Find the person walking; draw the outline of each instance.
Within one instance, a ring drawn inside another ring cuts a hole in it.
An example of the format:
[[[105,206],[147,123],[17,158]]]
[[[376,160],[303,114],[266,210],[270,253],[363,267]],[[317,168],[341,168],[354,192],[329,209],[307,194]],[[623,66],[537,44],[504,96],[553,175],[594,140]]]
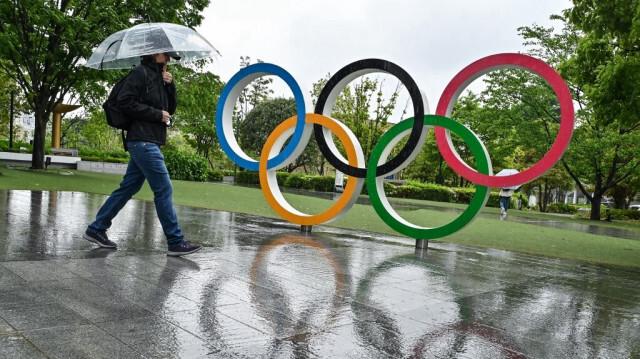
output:
[[[90,224],[83,235],[83,238],[104,248],[117,248],[117,244],[109,239],[106,233],[116,215],[141,188],[146,179],[153,191],[156,212],[162,226],[168,245],[167,256],[180,256],[190,254],[200,250],[201,246],[185,240],[172,203],[173,189],[160,147],[166,143],[166,129],[177,106],[177,96],[172,74],[165,70],[172,57],[178,61],[181,57],[175,52],[169,52],[143,56],[140,65],[135,67],[126,78],[117,98],[117,103],[121,110],[131,121],[125,140],[125,147],[130,155],[130,161],[120,187],[111,194],[97,213],[95,221]]]
[[[499,203],[501,210],[501,215],[506,215],[507,212],[509,208],[511,197],[514,191],[512,188],[501,188],[499,195]]]

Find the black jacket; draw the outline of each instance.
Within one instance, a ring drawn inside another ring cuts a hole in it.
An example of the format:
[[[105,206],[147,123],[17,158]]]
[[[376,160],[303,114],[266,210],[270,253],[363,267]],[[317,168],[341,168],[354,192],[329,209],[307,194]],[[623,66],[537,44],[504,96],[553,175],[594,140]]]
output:
[[[146,141],[162,145],[166,144],[166,125],[162,121],[162,110],[168,111],[171,115],[175,112],[177,105],[177,99],[175,83],[167,84],[162,80],[162,63],[144,62],[142,64],[132,69],[117,97],[118,105],[125,115],[131,120],[131,124],[127,132],[126,141]]]

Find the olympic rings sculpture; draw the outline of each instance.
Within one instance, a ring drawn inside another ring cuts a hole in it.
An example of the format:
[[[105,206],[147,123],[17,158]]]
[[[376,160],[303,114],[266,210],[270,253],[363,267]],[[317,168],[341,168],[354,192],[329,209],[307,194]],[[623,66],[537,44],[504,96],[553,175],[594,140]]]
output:
[[[523,54],[506,53],[488,56],[472,63],[459,72],[446,87],[439,101],[434,115],[430,116],[426,99],[411,76],[398,66],[386,60],[374,59],[360,60],[347,65],[330,78],[320,94],[313,113],[306,113],[308,106],[299,86],[288,72],[275,64],[261,63],[248,66],[234,75],[223,89],[216,111],[216,129],[221,148],[234,163],[248,170],[259,171],[261,188],[269,205],[283,218],[295,224],[312,225],[330,222],[344,215],[354,204],[363,187],[365,178],[373,207],[382,220],[397,232],[418,239],[434,239],[449,235],[463,228],[476,218],[488,200],[491,187],[508,187],[521,185],[540,177],[560,159],[570,142],[574,127],[574,113],[573,102],[569,89],[560,75],[543,61]],[[506,176],[494,176],[488,152],[476,134],[466,127],[450,118],[453,107],[461,94],[472,81],[489,72],[508,68],[523,69],[543,77],[555,92],[559,102],[561,119],[557,137],[552,146],[539,162],[519,173]],[[411,223],[400,217],[390,205],[384,192],[383,178],[405,168],[418,154],[431,127],[433,126],[438,147],[445,161],[459,175],[477,185],[476,192],[466,210],[450,223],[434,228],[422,227]],[[341,122],[330,117],[335,101],[346,86],[355,78],[374,72],[387,73],[398,78],[408,91],[413,105],[414,117],[398,122],[382,136],[366,163],[361,146],[352,131]],[[293,92],[297,108],[297,115],[287,119],[275,128],[264,144],[259,160],[253,159],[242,150],[234,136],[232,117],[234,106],[244,88],[255,79],[267,75],[273,75],[281,78]],[[320,214],[310,215],[298,211],[285,200],[277,184],[276,171],[295,161],[307,145],[312,131],[323,155],[331,165],[348,176],[344,192],[330,208]],[[478,169],[474,169],[464,162],[456,151],[451,140],[452,131],[463,139],[474,155]],[[387,161],[392,149],[408,134],[408,141],[395,157]],[[332,133],[342,142],[348,159],[343,157],[333,142]]]

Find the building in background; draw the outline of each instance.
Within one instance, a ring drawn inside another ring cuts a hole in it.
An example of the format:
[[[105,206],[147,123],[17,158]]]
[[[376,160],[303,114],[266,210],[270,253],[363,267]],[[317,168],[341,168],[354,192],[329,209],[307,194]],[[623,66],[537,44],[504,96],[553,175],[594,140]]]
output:
[[[22,115],[17,118],[17,120],[15,124],[16,128],[16,138],[21,141],[29,142],[33,140],[34,136],[35,124],[35,119],[34,115]]]

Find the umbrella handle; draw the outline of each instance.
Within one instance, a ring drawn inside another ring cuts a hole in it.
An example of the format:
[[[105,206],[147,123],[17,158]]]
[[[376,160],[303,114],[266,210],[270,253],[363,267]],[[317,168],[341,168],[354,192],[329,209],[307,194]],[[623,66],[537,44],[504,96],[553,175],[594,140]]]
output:
[[[103,66],[104,58],[108,52],[111,47],[116,43],[118,42],[122,42],[122,40],[115,40],[109,45],[105,51],[105,56],[102,57],[100,65],[100,70],[103,70]]]

